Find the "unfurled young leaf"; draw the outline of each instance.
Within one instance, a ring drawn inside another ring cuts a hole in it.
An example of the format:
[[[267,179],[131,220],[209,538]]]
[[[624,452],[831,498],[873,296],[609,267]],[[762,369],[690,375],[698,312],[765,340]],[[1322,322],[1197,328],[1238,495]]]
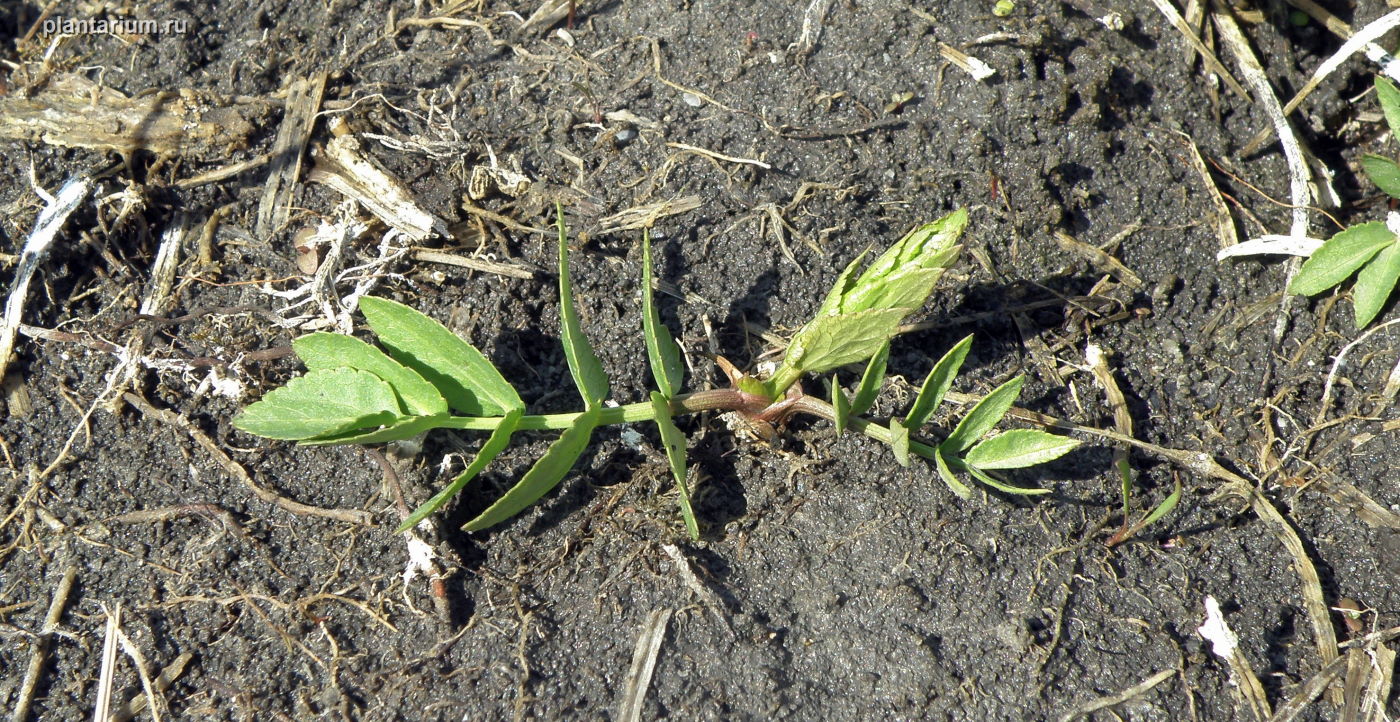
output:
[[[658,388],[668,400],[681,390],[683,379],[683,369],[679,350],[667,327],[661,322],[654,300],[651,284],[653,278],[650,229],[643,229],[643,274],[642,283],[643,329],[650,367]]]
[[[1375,86],[1379,102],[1388,125],[1393,136],[1400,137],[1400,91],[1391,80],[1383,76],[1378,75],[1375,80]]]
[[[973,339],[973,335],[969,335],[956,344],[934,365],[921,388],[904,423],[911,429],[918,429],[924,425],[938,406],[957,375],[969,351]]]
[[[1353,290],[1355,318],[1355,326],[1358,330],[1369,324],[1381,310],[1400,278],[1400,243],[1393,243],[1385,248],[1360,270]]]
[[[1381,190],[1393,198],[1400,198],[1400,166],[1392,159],[1378,155],[1368,154],[1362,157],[1361,164],[1368,178]]]
[[[902,309],[876,309],[814,319],[789,345],[784,364],[790,363],[803,374],[820,373],[848,364],[865,360],[878,351],[885,342],[892,337],[906,312]]]
[[[396,529],[396,533],[401,533],[414,527],[423,519],[443,506],[473,479],[496,457],[506,449],[514,432],[518,427],[523,411],[515,408],[506,414],[465,470],[461,473],[445,488],[414,510],[404,522]]]
[[[233,421],[235,427],[252,434],[280,440],[299,440],[375,427],[393,422],[400,416],[398,399],[390,385],[372,373],[349,368],[320,369],[290,380],[286,385],[267,393],[261,400],[244,409]]]
[[[992,391],[974,406],[960,421],[953,431],[939,447],[949,450],[950,454],[960,454],[969,448],[998,423],[1010,408],[1019,394],[1024,381],[1024,376],[1017,376]]]
[[[1396,242],[1396,234],[1390,230],[1385,222],[1375,221],[1352,226],[1334,235],[1312,254],[1296,274],[1288,289],[1293,294],[1314,295],[1336,286],[1349,277],[1359,268],[1387,246]]]
[[[590,408],[601,403],[609,395],[609,383],[601,364],[581,329],[575,308],[569,277],[567,235],[561,203],[556,203],[558,235],[558,247],[560,311],[563,344],[568,366],[586,406]]]
[[[598,422],[602,407],[594,406],[579,414],[575,420],[548,449],[545,453],[510,490],[481,514],[463,526],[465,531],[478,531],[512,518],[535,502],[559,483],[568,472],[585,449]]]
[[[969,451],[963,459],[970,465],[982,469],[1008,469],[1023,468],[1057,459],[1079,445],[1079,441],[1037,430],[1011,430],[990,438],[978,444]]]
[[[293,340],[293,349],[309,370],[349,368],[370,372],[389,384],[400,397],[405,415],[430,416],[447,413],[448,406],[436,388],[416,372],[392,359],[376,348],[352,336],[322,332],[317,332]]]
[[[469,416],[500,416],[509,410],[523,408],[523,403],[514,389],[479,351],[438,322],[403,304],[386,299],[366,296],[360,299],[359,307],[382,345],[394,359],[416,372],[436,388],[452,409]]]
[[[887,363],[890,351],[890,343],[887,339],[880,349],[868,362],[855,395],[850,404],[850,415],[862,415],[872,407],[879,393],[886,371]]]
[[[782,364],[768,382],[767,392],[774,399],[804,375],[871,358],[896,333],[901,320],[924,304],[944,270],[955,261],[961,249],[956,243],[967,224],[967,212],[960,210],[911,232],[878,258],[864,273],[853,279],[856,260],[845,269],[815,316],[792,339]]]
[[[847,428],[851,414],[851,401],[842,388],[834,373],[828,382],[834,419],[834,425],[838,434],[844,433]]]
[[[669,466],[677,486],[681,512],[688,534],[692,540],[699,540],[699,527],[692,508],[686,476],[686,458],[685,439],[672,420],[668,399],[660,392],[654,391],[649,395],[654,415],[667,457]]]

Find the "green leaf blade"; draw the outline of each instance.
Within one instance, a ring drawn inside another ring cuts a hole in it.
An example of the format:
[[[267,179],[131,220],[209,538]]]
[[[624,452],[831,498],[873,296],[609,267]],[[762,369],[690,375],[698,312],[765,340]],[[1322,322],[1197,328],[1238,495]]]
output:
[[[572,425],[564,431],[545,453],[510,490],[478,516],[463,526],[464,531],[474,532],[496,525],[513,517],[534,503],[558,484],[568,472],[588,445],[593,431],[597,426],[602,407],[594,406],[579,415]]]
[[[1396,242],[1385,248],[1359,272],[1353,291],[1356,330],[1360,330],[1369,324],[1379,313],[1400,279],[1400,242]]]
[[[844,433],[848,426],[852,407],[851,401],[839,384],[839,380],[833,374],[829,382],[835,427],[838,434]]]
[[[452,409],[469,416],[502,416],[506,411],[525,407],[516,391],[482,353],[435,320],[403,304],[386,299],[366,296],[360,299],[359,308],[391,357],[416,372],[436,388]]]
[[[886,340],[879,350],[868,362],[855,396],[850,403],[850,415],[862,415],[872,407],[878,395],[886,373],[888,359],[890,352],[890,341]]]
[[[1008,431],[988,439],[973,447],[963,459],[970,465],[982,469],[1010,469],[1023,468],[1051,461],[1064,455],[1079,445],[1079,441],[1037,430],[1022,430]]]
[[[910,440],[909,429],[895,419],[891,419],[888,424],[891,436],[890,446],[896,460],[901,466],[908,467],[910,463],[909,453],[910,447]]]
[[[848,364],[866,360],[876,353],[895,333],[899,324],[906,312],[902,309],[883,309],[816,318],[790,343],[784,364],[794,368],[797,374],[820,373]]]
[[[1017,398],[1024,382],[1024,375],[1011,379],[988,394],[971,409],[960,421],[953,431],[945,440],[941,446],[950,449],[953,454],[960,454],[971,446],[1001,420]]]
[[[683,370],[679,349],[668,329],[661,321],[654,300],[651,284],[653,276],[650,229],[643,229],[643,277],[642,282],[643,328],[650,367],[658,388],[665,397],[669,399],[679,392],[683,382]]]
[[[1400,166],[1392,159],[1378,155],[1368,154],[1363,156],[1360,162],[1363,169],[1368,178],[1381,190],[1393,198],[1400,198]]]
[[[940,404],[958,373],[969,352],[974,336],[970,334],[958,342],[934,365],[919,392],[905,422],[910,429],[917,429],[923,426]]]
[[[1289,293],[1305,295],[1316,295],[1341,283],[1389,244],[1395,242],[1396,236],[1389,230],[1384,222],[1376,221],[1352,226],[1336,234],[1313,253],[1303,265],[1289,286]]]
[[[1378,74],[1375,81],[1375,86],[1379,102],[1392,135],[1400,137],[1400,91],[1392,81]]]
[[[524,410],[514,409],[506,414],[465,470],[455,478],[450,484],[414,510],[396,530],[395,533],[402,533],[416,526],[420,521],[439,509],[457,494],[493,460],[503,452],[509,444],[511,437],[519,425]]]
[[[299,441],[300,445],[313,446],[383,443],[408,439],[438,427],[449,417],[446,412],[430,416],[403,416],[386,423],[383,428],[366,432],[357,430],[313,437]]]
[[[394,360],[378,349],[359,339],[342,334],[316,332],[293,340],[293,349],[310,371],[345,367],[370,372],[389,384],[399,396],[405,413],[416,416],[430,416],[447,413],[448,407],[446,402],[436,388],[416,372]]]
[[[692,507],[686,476],[686,455],[685,438],[673,422],[668,400],[661,392],[652,391],[650,397],[654,417],[663,443],[672,475],[677,485],[681,514],[690,539],[698,541],[700,537],[699,526]]]
[[[954,475],[941,450],[936,450],[933,455],[939,476],[944,482],[956,495],[965,500],[970,500],[972,496],[972,490]]]
[[[582,331],[575,307],[569,274],[567,232],[561,204],[556,202],[558,237],[558,263],[561,329],[563,345],[568,366],[586,406],[591,408],[601,403],[609,394],[609,382],[600,362]]]
[[[347,368],[317,370],[291,380],[285,385],[269,392],[259,401],[245,408],[233,421],[235,427],[252,434],[279,440],[300,440],[369,428],[392,422],[399,418],[399,401],[392,388],[373,373]]]

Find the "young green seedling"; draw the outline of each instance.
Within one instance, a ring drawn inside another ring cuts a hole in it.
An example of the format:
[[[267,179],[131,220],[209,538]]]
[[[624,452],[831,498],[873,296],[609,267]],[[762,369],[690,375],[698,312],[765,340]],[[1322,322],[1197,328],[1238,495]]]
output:
[[[1392,213],[1386,222],[1374,221],[1351,226],[1337,233],[1313,253],[1296,274],[1288,289],[1294,294],[1315,295],[1338,285],[1355,274],[1354,295],[1355,327],[1361,330],[1378,315],[1400,278],[1400,215]],[[1365,173],[1382,191],[1393,198],[1400,199],[1400,164],[1389,158],[1369,153],[1360,160]],[[1392,135],[1400,135],[1400,90],[1388,79],[1378,76],[1375,83],[1378,98]]]
[[[973,337],[964,338],[935,364],[906,416],[883,425],[865,417],[883,382],[890,343],[904,317],[923,306],[940,274],[958,257],[967,217],[961,210],[909,233],[856,278],[859,257],[844,270],[814,318],[794,336],[776,373],[765,379],[749,375],[718,359],[731,380],[730,388],[684,393],[680,351],[658,315],[651,291],[652,263],[650,234],[643,233],[642,332],[656,389],[645,402],[608,407],[609,381],[579,325],[569,277],[567,235],[561,208],[557,207],[561,336],[567,363],[585,407],[581,412],[530,416],[516,391],[485,356],[436,321],[402,304],[382,298],[362,297],[359,307],[383,349],[344,335],[314,333],[293,342],[308,371],[245,409],[233,422],[236,427],[253,434],[311,445],[382,442],[405,439],[435,428],[491,432],[467,469],[405,519],[399,530],[408,529],[445,504],[507,448],[516,431],[561,430],[561,434],[518,482],[463,528],[474,532],[512,518],[542,497],[566,476],[599,426],[650,421],[657,425],[678,490],[681,514],[689,537],[699,539],[700,530],[691,505],[686,476],[685,441],[672,416],[716,409],[734,412],[756,427],[772,430],[797,413],[820,417],[889,445],[900,463],[907,464],[910,453],[934,461],[940,477],[959,497],[969,497],[972,490],[953,473],[964,472],[986,485],[1011,494],[1042,494],[1046,490],[1013,486],[992,475],[995,470],[1022,468],[1057,458],[1077,446],[1078,441],[1036,430],[1014,430],[983,439],[1009,410],[1021,388],[1022,376],[1004,383],[966,413],[946,440],[936,446],[911,437],[931,420],[967,356]],[[869,360],[853,400],[831,378],[832,405],[803,393],[800,378]]]

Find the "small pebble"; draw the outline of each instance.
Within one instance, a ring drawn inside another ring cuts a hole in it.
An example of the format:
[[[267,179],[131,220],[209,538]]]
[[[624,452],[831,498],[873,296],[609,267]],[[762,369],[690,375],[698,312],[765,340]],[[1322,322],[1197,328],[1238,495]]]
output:
[[[702,100],[697,95],[687,92],[682,94],[683,101],[688,105],[692,107],[700,107],[702,104]]]

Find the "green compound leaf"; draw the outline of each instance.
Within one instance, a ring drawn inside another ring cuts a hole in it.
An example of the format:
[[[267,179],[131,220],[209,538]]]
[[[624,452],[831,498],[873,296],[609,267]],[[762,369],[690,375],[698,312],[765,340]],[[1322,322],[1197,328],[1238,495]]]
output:
[[[1378,99],[1392,135],[1400,137],[1400,91],[1393,82],[1382,76],[1377,76],[1375,82]]]
[[[956,344],[933,366],[904,422],[911,429],[917,429],[923,426],[942,401],[944,396],[954,380],[967,356],[974,336],[970,334]]]
[[[446,412],[430,416],[411,416],[399,417],[380,429],[366,432],[359,430],[318,436],[299,441],[300,445],[313,446],[382,443],[408,439],[438,427],[448,416]]]
[[[394,359],[416,372],[436,388],[452,409],[469,416],[500,416],[511,410],[525,407],[515,390],[483,354],[438,322],[406,305],[386,299],[366,296],[360,299],[359,307],[381,343]]]
[[[1304,295],[1314,295],[1338,285],[1379,252],[1397,239],[1395,235],[1381,220],[1352,226],[1336,234],[1313,253],[1298,271],[1289,287],[1289,292]]]
[[[844,433],[849,423],[852,405],[849,398],[841,387],[837,378],[834,373],[829,382],[830,392],[835,426],[838,434]]]
[[[393,422],[399,418],[399,401],[390,385],[371,373],[348,368],[317,370],[291,380],[284,386],[269,392],[259,401],[245,408],[233,421],[234,426],[246,432],[273,439],[298,440],[370,428]]]
[[[447,413],[448,408],[446,402],[436,388],[416,372],[392,359],[378,349],[359,339],[341,334],[317,332],[293,340],[293,349],[310,371],[345,367],[370,372],[389,384],[399,396],[405,413],[414,416],[430,416]]]
[[[463,526],[464,531],[479,531],[509,519],[524,510],[556,486],[568,472],[588,445],[592,432],[597,425],[602,410],[602,406],[594,406],[581,413],[530,469],[522,479],[486,510]]]
[[[850,403],[850,415],[862,415],[871,408],[879,393],[881,385],[885,376],[890,349],[890,343],[887,339],[878,352],[871,357],[862,376],[860,383],[854,398]]]
[[[1358,275],[1353,291],[1355,309],[1355,327],[1359,330],[1369,324],[1381,310],[1400,278],[1400,241],[1390,245],[1377,254],[1374,259],[1362,268]]]
[[[643,328],[650,367],[658,388],[667,399],[674,397],[680,390],[683,380],[683,369],[679,349],[668,329],[661,321],[654,301],[651,283],[653,277],[650,230],[643,229],[643,275],[642,282]]]
[[[1365,173],[1377,187],[1393,198],[1400,198],[1400,166],[1392,159],[1377,155],[1367,154],[1362,157],[1361,164]]]
[[[965,500],[970,500],[972,496],[972,490],[955,476],[952,472],[942,450],[936,450],[933,454],[939,476],[944,482],[956,495]]]
[[[1078,446],[1079,441],[1037,430],[1011,430],[988,439],[973,447],[964,457],[964,461],[970,465],[982,469],[1007,469],[1024,468],[1056,459]]]
[[[1024,375],[1011,379],[988,394],[965,415],[940,447],[949,450],[949,454],[960,454],[971,446],[1000,421],[1010,408],[1019,394],[1024,381]]]
[[[896,460],[901,466],[908,467],[910,463],[909,456],[910,442],[909,429],[894,418],[889,420],[889,428],[891,435],[890,446]]]
[[[686,457],[685,438],[673,422],[668,400],[661,392],[653,391],[650,396],[654,417],[665,449],[670,469],[678,489],[680,509],[688,534],[692,540],[699,540],[700,536],[699,528],[691,503],[686,476]]]
[[[569,277],[567,233],[561,204],[556,202],[558,241],[560,312],[563,345],[568,366],[586,406],[591,408],[602,402],[609,394],[609,382],[601,364],[581,329],[574,303]]]
[[[449,500],[458,493],[473,479],[496,457],[506,449],[514,432],[518,426],[524,410],[514,409],[507,413],[465,470],[460,474],[445,488],[415,509],[403,523],[397,528],[395,533],[401,533],[414,527],[423,519],[443,506]]]

